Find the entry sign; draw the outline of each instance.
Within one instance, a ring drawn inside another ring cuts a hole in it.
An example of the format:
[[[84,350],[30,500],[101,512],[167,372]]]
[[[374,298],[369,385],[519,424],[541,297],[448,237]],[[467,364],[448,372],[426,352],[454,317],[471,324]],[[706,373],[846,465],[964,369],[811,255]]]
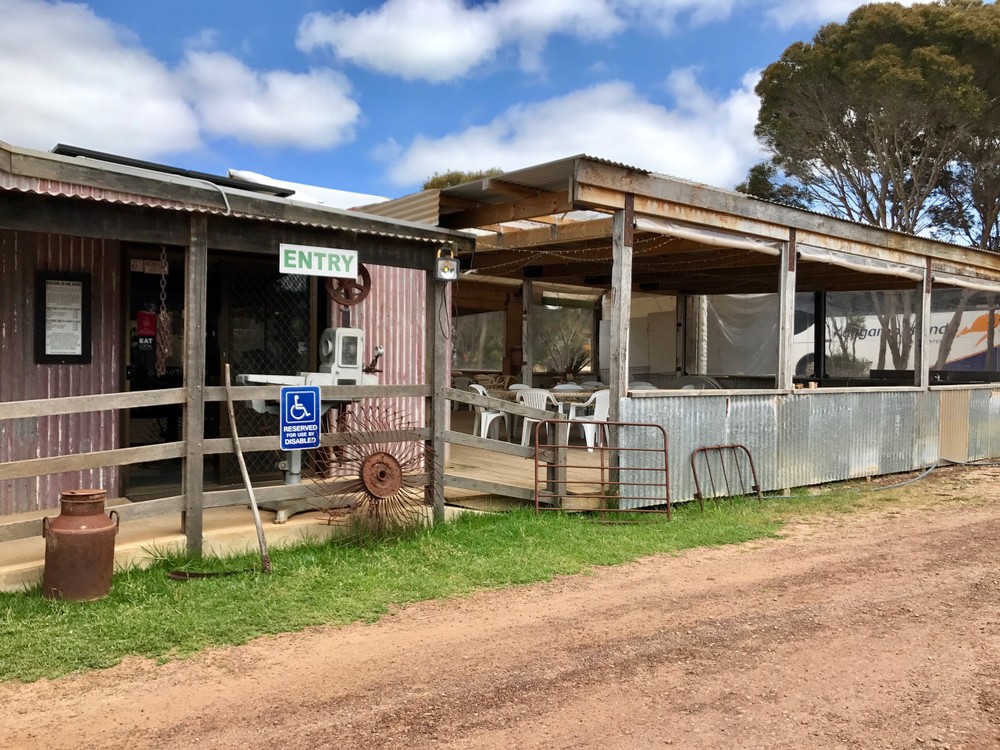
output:
[[[321,407],[319,386],[283,386],[280,395],[280,447],[283,451],[318,448],[320,444],[320,415]]]
[[[353,250],[299,245],[279,243],[279,272],[283,273],[351,279],[357,278],[359,274],[357,251]]]

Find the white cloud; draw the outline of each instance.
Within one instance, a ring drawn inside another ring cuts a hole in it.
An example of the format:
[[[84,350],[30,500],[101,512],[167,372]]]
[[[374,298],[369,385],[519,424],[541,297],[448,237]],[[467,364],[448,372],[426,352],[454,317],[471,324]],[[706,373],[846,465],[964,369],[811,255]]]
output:
[[[32,0],[5,0],[0,25],[0,138],[18,145],[46,149],[59,142],[146,158],[169,152],[196,148],[200,142],[197,118],[182,97],[170,70],[138,46],[128,33],[95,16],[88,6]]]
[[[843,22],[853,10],[863,5],[869,4],[872,0],[771,0],[771,6],[766,13],[767,18],[782,28],[788,28],[801,24],[814,26],[829,22]],[[902,5],[909,6],[921,3],[932,2],[936,0],[895,0]]]
[[[341,74],[328,70],[314,70],[307,74],[295,74],[283,71],[255,72],[230,55],[218,52],[189,52],[179,71],[179,76],[206,132],[219,136],[230,136],[245,142],[263,146],[291,146],[306,149],[316,149],[334,146],[353,138],[353,129],[360,117],[360,108],[350,96],[350,85]]]
[[[695,27],[728,21],[737,7],[752,9],[765,21],[783,28],[800,25],[813,28],[826,21],[843,21],[851,11],[871,0],[491,0],[483,3],[470,0],[388,0],[354,15],[345,11],[308,13],[298,28],[297,46],[307,52],[328,48],[340,59],[376,72],[409,80],[448,81],[465,76],[477,68],[505,55],[518,58],[521,69],[533,73],[543,69],[543,54],[551,36],[564,35],[583,40],[603,40],[632,29],[654,28],[666,35],[676,32],[680,25]],[[905,5],[935,0],[902,0]]]
[[[313,13],[306,16],[299,27],[297,45],[306,52],[329,46],[338,57],[363,67],[411,80],[447,81],[462,76],[480,64],[492,59],[508,44],[517,50],[525,68],[536,68],[547,39],[558,32],[586,39],[604,38],[621,30],[623,23],[608,0],[502,0],[492,3],[467,7],[463,0],[388,0],[383,5],[356,15],[340,12],[331,14]]]
[[[674,31],[679,21],[683,18],[688,19],[692,25],[697,26],[728,19],[738,0],[615,0],[615,3],[630,21],[643,25],[651,24],[664,33],[670,33]]]
[[[229,54],[190,51],[179,69],[174,71],[148,53],[129,32],[95,15],[87,5],[43,0],[1,0],[3,21],[0,25],[0,139],[25,147],[47,149],[59,142],[141,158],[153,158],[201,149],[208,137],[230,137],[254,145],[324,148],[350,140],[361,110],[350,96],[350,87],[340,74],[324,69],[299,74],[285,71],[254,72]],[[212,45],[215,32],[208,30],[189,40],[199,46]]]
[[[513,106],[489,123],[436,139],[418,137],[398,154],[396,144],[388,144],[379,156],[395,156],[388,169],[389,178],[400,186],[414,186],[435,172],[499,167],[508,170],[584,153],[722,187],[731,187],[745,177],[747,169],[762,156],[753,134],[759,103],[753,91],[758,74],[747,74],[738,88],[718,99],[700,87],[691,69],[672,73],[666,86],[678,104],[672,109],[646,99],[627,82],[609,82],[539,103]]]

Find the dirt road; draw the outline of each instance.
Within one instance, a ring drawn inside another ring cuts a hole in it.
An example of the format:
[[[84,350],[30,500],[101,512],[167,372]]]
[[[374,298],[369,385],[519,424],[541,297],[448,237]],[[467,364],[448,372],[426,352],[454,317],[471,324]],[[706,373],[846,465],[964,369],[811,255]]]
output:
[[[815,518],[790,524],[783,539],[654,558],[535,586],[407,607],[375,625],[314,629],[162,665],[134,659],[110,670],[49,682],[0,685],[0,748],[59,748],[453,748],[1000,748],[1000,470],[979,469],[969,472],[943,472],[907,490],[907,500],[851,515]]]

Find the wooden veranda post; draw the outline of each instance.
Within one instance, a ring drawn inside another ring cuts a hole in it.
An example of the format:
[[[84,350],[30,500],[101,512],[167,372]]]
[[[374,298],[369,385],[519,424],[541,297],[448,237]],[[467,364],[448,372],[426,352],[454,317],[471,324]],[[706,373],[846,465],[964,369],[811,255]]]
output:
[[[626,396],[629,377],[628,363],[629,355],[629,333],[631,309],[633,214],[633,194],[626,194],[624,209],[614,213],[612,227],[612,244],[613,260],[611,282],[610,361],[609,383],[610,387],[610,404],[609,421],[620,421],[620,400]]]
[[[929,258],[925,266],[922,279],[917,284],[918,302],[916,309],[916,330],[914,334],[914,386],[926,388],[930,385],[929,374],[930,363],[929,352],[932,288],[932,278]]]
[[[529,280],[523,280],[522,285],[522,330],[521,334],[522,344],[522,355],[521,382],[533,387],[533,354],[531,342],[531,335],[533,328],[533,283]]]
[[[207,305],[208,231],[206,215],[192,214],[190,224],[190,237],[185,269],[186,273],[184,300],[184,333],[185,351],[183,363],[185,399],[182,425],[184,438],[183,488],[185,501],[185,530],[188,552],[199,556],[202,551],[203,532],[204,446],[205,374]]]
[[[436,524],[444,521],[444,465],[446,417],[447,413],[444,389],[450,385],[446,380],[447,360],[446,337],[450,332],[451,320],[446,303],[445,282],[437,280],[433,271],[427,271],[425,275],[426,281],[425,382],[431,386],[431,392],[425,403],[426,421],[430,434],[428,441],[433,463],[433,467],[426,467],[429,474],[428,495],[433,508],[433,519]]]
[[[793,342],[794,335],[796,276],[796,231],[792,227],[789,231],[789,240],[781,246],[779,278],[779,311],[777,389],[792,390],[794,371]]]

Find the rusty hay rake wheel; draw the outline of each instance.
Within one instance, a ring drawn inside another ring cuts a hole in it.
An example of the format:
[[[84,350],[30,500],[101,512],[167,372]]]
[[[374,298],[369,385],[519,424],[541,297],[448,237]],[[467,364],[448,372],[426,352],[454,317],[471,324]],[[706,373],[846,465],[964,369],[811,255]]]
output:
[[[363,530],[377,533],[425,524],[428,518],[427,486],[431,479],[434,465],[430,450],[423,441],[413,435],[417,427],[403,414],[376,402],[346,405],[337,421],[338,446],[325,446],[310,452],[304,466],[304,477],[311,481],[317,496],[317,506],[328,514],[328,523],[355,523]]]

